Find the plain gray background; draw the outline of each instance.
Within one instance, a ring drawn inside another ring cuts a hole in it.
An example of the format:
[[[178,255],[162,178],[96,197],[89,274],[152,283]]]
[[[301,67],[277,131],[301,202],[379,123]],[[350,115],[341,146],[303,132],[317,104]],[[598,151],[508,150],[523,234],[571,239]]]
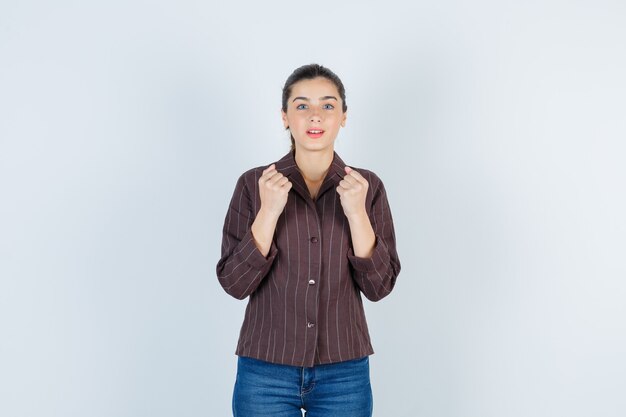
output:
[[[224,217],[237,177],[246,169],[275,161],[287,152],[290,143],[280,120],[281,87],[297,66],[317,61],[340,75],[347,89],[348,119],[335,147],[346,163],[371,169],[385,181],[396,226],[402,270],[393,294],[378,303],[365,302],[375,353],[370,359],[376,416],[483,417],[625,416],[626,410],[626,220],[626,165],[626,8],[621,1],[533,1],[237,2],[165,1],[50,2],[26,0],[0,3],[0,414],[7,417],[44,416],[85,417],[229,416],[236,361],[234,351],[246,303],[227,296],[215,277]]]

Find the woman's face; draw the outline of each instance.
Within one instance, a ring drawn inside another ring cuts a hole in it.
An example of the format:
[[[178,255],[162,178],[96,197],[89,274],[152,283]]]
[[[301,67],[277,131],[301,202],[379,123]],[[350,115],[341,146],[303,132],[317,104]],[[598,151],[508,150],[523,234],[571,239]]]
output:
[[[334,142],[340,128],[345,125],[346,115],[341,108],[343,104],[337,88],[333,82],[323,77],[319,77],[312,79],[302,80],[292,85],[291,94],[287,103],[287,113],[281,110],[284,127],[289,127],[295,142],[296,150],[301,149],[312,151],[317,151],[329,149],[334,149]]]

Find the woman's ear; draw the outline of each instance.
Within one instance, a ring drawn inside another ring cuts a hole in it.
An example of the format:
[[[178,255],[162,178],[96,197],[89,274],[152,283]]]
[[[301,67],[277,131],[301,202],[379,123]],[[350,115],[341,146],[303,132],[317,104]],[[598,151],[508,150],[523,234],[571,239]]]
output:
[[[282,108],[281,109],[281,116],[285,129],[288,129],[289,125],[286,114]]]

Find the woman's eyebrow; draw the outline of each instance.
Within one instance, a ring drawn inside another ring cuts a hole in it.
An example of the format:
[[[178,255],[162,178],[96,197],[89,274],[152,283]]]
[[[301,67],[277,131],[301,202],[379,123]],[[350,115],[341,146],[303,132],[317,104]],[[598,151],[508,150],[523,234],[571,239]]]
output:
[[[324,96],[319,99],[322,100],[333,99],[337,101],[337,98],[334,96]],[[309,98],[300,96],[293,98],[292,102],[298,99],[309,101]]]

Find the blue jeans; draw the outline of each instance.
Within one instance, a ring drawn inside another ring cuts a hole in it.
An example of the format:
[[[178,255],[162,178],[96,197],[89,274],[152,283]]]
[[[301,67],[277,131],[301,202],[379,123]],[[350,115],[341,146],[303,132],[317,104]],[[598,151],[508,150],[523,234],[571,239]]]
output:
[[[303,367],[275,364],[247,357],[238,357],[237,374],[232,403],[234,417],[302,417],[301,409],[305,410],[305,417],[372,417],[373,402],[369,374],[369,358],[367,357],[331,364],[318,365],[311,367]]]

